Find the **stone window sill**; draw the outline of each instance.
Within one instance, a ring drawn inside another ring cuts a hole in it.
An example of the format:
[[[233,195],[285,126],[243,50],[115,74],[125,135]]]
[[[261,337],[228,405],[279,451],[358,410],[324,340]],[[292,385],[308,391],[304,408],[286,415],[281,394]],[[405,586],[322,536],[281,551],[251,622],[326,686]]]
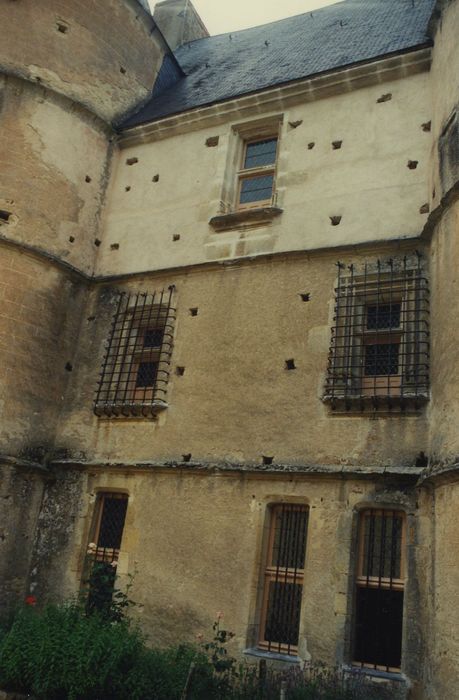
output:
[[[244,654],[249,656],[253,656],[262,659],[273,661],[277,661],[296,664],[300,664],[302,663],[299,657],[297,656],[290,655],[266,651],[258,648],[249,648],[244,650]]]
[[[246,209],[215,216],[210,219],[209,225],[217,232],[233,229],[249,225],[269,223],[283,212],[282,208],[271,206],[258,208]]]
[[[393,671],[389,672],[371,668],[349,665],[343,666],[343,670],[350,675],[355,675],[362,674],[366,676],[381,679],[385,679],[391,681],[403,683],[407,682],[405,675],[400,671]]]
[[[98,418],[149,418],[153,417],[159,412],[168,408],[168,403],[160,399],[156,399],[149,403],[122,402],[120,403],[106,403],[102,402],[95,405],[94,412]]]

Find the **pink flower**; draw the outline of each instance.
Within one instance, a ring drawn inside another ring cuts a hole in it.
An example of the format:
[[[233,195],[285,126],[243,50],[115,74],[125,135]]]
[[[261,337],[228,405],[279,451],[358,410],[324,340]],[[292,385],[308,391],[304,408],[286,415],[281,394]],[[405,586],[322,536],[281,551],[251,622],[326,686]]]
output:
[[[219,620],[223,618],[223,616],[224,616],[222,611],[218,611],[216,614],[216,619]]]

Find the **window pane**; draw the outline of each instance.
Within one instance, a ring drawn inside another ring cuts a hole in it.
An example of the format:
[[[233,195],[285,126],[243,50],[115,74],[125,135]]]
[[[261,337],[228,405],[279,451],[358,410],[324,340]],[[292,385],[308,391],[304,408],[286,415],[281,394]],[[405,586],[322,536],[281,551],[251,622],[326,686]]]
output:
[[[277,139],[270,139],[248,144],[247,143],[244,164],[244,169],[274,164],[276,160]]]
[[[275,526],[272,556],[272,565],[275,566],[297,569],[304,569],[307,529],[307,513],[306,509],[296,510],[290,508],[277,511],[275,517]]]
[[[251,178],[246,178],[241,181],[240,200],[241,204],[258,201],[268,200],[271,199],[272,195],[274,180],[274,175],[266,175],[268,176],[263,176]]]
[[[364,515],[364,540],[363,563],[361,576],[393,579],[401,579],[401,549],[403,520],[400,515],[389,512],[382,514]]]
[[[403,601],[403,591],[399,591],[359,587],[357,590],[354,661],[389,668],[400,668],[401,664],[402,632]]]
[[[115,497],[114,498],[106,497],[103,500],[102,512],[97,542],[97,546],[103,548],[109,548],[118,549],[120,548],[123,529],[126,515],[128,499]]]
[[[367,306],[367,328],[371,330],[381,329],[400,328],[401,307],[401,303],[394,303],[390,304],[382,304]]]
[[[136,387],[153,387],[155,383],[157,374],[158,363],[154,362],[141,362],[138,367],[136,381]]]
[[[272,642],[297,646],[298,642],[300,615],[302,591],[302,585],[290,583],[271,582],[269,586],[269,594],[266,621],[265,634],[265,640]]]
[[[380,344],[370,344],[365,346],[365,375],[370,376],[393,375],[398,374],[398,368],[399,364],[398,359],[400,343],[382,343]]]
[[[163,339],[164,333],[164,329],[150,328],[152,329],[146,329],[143,334],[143,346],[146,348],[152,347],[153,348],[161,346]]]

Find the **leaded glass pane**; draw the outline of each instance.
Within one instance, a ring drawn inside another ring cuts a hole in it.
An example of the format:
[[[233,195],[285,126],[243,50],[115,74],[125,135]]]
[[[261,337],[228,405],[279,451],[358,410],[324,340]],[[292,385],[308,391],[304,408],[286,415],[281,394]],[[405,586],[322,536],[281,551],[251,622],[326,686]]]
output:
[[[136,387],[153,387],[155,383],[157,373],[158,363],[156,362],[141,362],[138,367],[136,379]]]
[[[283,510],[279,510],[276,514],[272,559],[272,565],[282,567],[297,569],[304,569],[306,544],[307,526],[307,510],[300,510],[287,509]]]
[[[276,160],[277,142],[277,138],[273,139],[270,139],[247,144],[244,165],[244,169],[246,169],[274,164]]]
[[[242,204],[259,201],[269,200],[272,196],[274,180],[274,175],[266,175],[262,176],[242,179],[240,193],[240,203]]]
[[[369,376],[394,375],[398,374],[399,362],[399,343],[377,343],[375,344],[369,344],[365,346],[365,375]]]
[[[271,582],[269,588],[269,593],[265,633],[265,638],[271,642],[292,645],[298,644],[302,589],[302,585],[290,583]]]
[[[387,513],[383,514],[373,514],[365,517],[364,524],[364,546],[362,575],[366,577],[401,579],[401,547],[403,520],[401,516],[397,514]]]

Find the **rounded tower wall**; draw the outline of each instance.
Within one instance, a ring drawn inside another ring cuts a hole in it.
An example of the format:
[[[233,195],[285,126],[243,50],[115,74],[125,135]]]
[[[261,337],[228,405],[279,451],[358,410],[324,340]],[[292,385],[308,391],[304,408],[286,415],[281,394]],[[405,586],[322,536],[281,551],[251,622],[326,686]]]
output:
[[[90,0],[63,3],[56,0],[10,0],[0,4],[0,23],[3,29],[0,50],[0,71],[38,83],[77,102],[106,121],[115,120],[146,98],[151,90],[165,51],[164,41],[155,29],[155,22],[137,0],[105,0],[101,3]]]

